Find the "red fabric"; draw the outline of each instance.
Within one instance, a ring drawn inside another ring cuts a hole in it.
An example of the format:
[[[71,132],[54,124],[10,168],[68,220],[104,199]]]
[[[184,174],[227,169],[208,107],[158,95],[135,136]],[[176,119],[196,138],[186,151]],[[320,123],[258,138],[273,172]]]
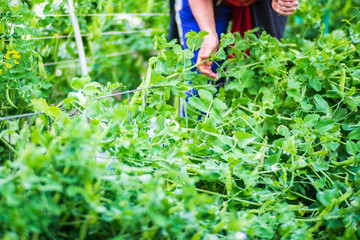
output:
[[[252,23],[250,7],[248,6],[240,7],[236,7],[234,6],[232,7],[233,11],[233,15],[232,26],[231,31],[232,33],[239,32],[242,37],[244,37],[244,33],[247,31],[252,29]],[[246,55],[250,55],[250,50],[246,50]],[[236,57],[235,53],[231,56],[229,56],[230,58],[235,57]]]
[[[224,3],[228,5],[241,7],[244,6],[248,6],[252,4],[254,2],[258,0],[223,0]]]
[[[245,32],[252,29],[252,24],[250,7],[249,6],[246,6],[242,7],[232,7],[233,11],[232,27],[231,30],[232,33],[239,32],[242,37],[243,37]]]

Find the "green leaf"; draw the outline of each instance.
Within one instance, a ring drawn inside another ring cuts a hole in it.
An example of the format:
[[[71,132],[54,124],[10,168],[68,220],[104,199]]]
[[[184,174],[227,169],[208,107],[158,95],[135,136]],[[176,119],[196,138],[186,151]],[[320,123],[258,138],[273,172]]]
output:
[[[323,112],[329,115],[330,113],[331,115],[332,111],[330,107],[327,102],[323,99],[323,97],[317,94],[314,97],[315,103],[318,109]]]
[[[233,146],[232,138],[229,137],[225,135],[222,135],[218,134],[217,137],[222,143],[227,145],[231,147]]]
[[[256,137],[253,135],[249,133],[245,132],[234,132],[234,134],[237,140],[238,145],[240,148],[244,148],[250,143],[254,141]]]
[[[232,81],[228,84],[226,89],[229,90],[235,90],[239,92],[240,92],[244,89],[243,88],[240,83],[240,82],[236,80],[237,81]]]
[[[291,138],[288,138],[284,141],[282,146],[284,151],[288,154],[296,154],[297,150],[297,147],[296,146],[294,137],[289,137]]]
[[[355,129],[350,132],[347,138],[350,140],[360,140],[360,127],[359,127]]]
[[[222,111],[220,110],[224,110],[228,109],[227,105],[222,101],[220,99],[216,98],[213,103],[213,107],[216,109]]]
[[[207,112],[208,109],[207,109],[205,105],[199,98],[195,97],[190,97],[188,101],[188,104],[193,107],[203,112]]]
[[[315,126],[318,121],[320,117],[320,115],[316,114],[309,114],[311,115],[307,115],[304,119],[304,126],[308,127],[309,128],[313,128],[311,127]]]
[[[297,102],[301,102],[302,98],[301,94],[300,94],[299,90],[293,89],[287,91],[287,95],[291,97]]]
[[[80,102],[81,104],[86,105],[87,99],[80,90],[79,92],[76,93],[77,98]]]
[[[226,135],[223,135],[207,131],[203,130],[201,130],[205,133],[218,138],[222,143],[227,145],[231,147],[233,146],[232,138]]]
[[[320,120],[316,126],[316,130],[320,133],[321,133],[331,130],[334,126],[334,121],[329,119],[324,119]]]
[[[300,86],[298,82],[292,79],[289,79],[287,84],[290,89],[300,89],[301,86]]]
[[[100,93],[99,89],[93,86],[87,85],[89,86],[87,86],[83,89],[83,93],[84,91],[85,95],[89,95],[89,96],[93,95],[97,93]]]
[[[70,86],[75,90],[77,90],[77,91],[82,89],[85,85],[91,82],[91,79],[89,75],[84,75],[83,77],[79,78],[76,77],[72,79]]]
[[[180,55],[181,54],[183,49],[182,48],[179,44],[175,44],[173,47],[173,50],[175,54]]]
[[[194,53],[190,50],[189,49],[185,49],[183,53],[184,54],[184,58],[187,59],[192,59],[194,57]]]
[[[355,156],[357,154],[358,150],[357,144],[350,140],[349,139],[346,143],[346,150],[350,155]]]
[[[317,78],[313,78],[309,80],[309,83],[312,88],[316,91],[319,92],[322,88],[322,84]]]
[[[198,36],[201,38],[206,36],[210,34],[208,32],[203,30],[203,31],[198,32]]]
[[[187,71],[187,72],[182,73],[182,78],[188,81],[194,80],[193,79],[197,76],[199,75],[195,72],[191,71]]]
[[[244,69],[246,70],[241,73],[240,81],[241,79],[242,87],[244,88],[248,88],[252,86],[254,82],[254,75],[255,75],[254,71]]]
[[[49,115],[55,118],[56,119],[58,119],[59,118],[61,113],[62,113],[61,109],[58,108],[54,106],[49,106]]]
[[[298,67],[299,68],[304,68],[309,66],[310,64],[310,62],[309,57],[308,57],[302,56],[304,57],[297,57],[295,61],[295,63]]]
[[[319,201],[322,205],[327,206],[331,205],[334,200],[335,202],[339,194],[337,189],[330,189],[321,192],[317,192],[316,196]]]
[[[40,98],[41,99],[32,99],[31,102],[36,112],[38,112],[42,113],[49,114],[49,107],[47,103],[44,99]]]
[[[213,100],[213,96],[209,91],[202,89],[201,88],[198,92],[200,96],[200,98],[204,99],[208,101],[212,101]]]
[[[355,101],[354,99],[347,99],[346,98],[345,103],[350,110],[352,111],[356,111],[356,110],[359,105],[359,101]]]
[[[160,115],[161,116],[158,116],[155,123],[155,127],[156,131],[160,132],[160,131],[164,129],[166,125],[166,118],[164,116]]]
[[[280,125],[277,130],[279,134],[285,137],[288,137],[290,135],[290,131],[289,130],[286,126],[282,125]]]

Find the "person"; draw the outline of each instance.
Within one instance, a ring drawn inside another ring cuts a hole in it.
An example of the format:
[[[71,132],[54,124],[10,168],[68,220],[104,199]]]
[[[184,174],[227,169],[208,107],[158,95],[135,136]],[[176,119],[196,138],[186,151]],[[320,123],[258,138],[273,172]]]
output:
[[[263,31],[279,39],[282,38],[285,28],[287,17],[293,14],[298,6],[298,0],[206,0],[175,0],[175,14],[177,26],[179,32],[180,42],[184,49],[188,48],[185,35],[191,31],[199,32],[200,31],[205,31],[209,33],[205,38],[200,49],[194,53],[193,63],[199,63],[209,58],[211,53],[218,51],[220,35],[227,31],[229,22],[233,14],[232,25],[232,32],[240,31],[241,35],[247,30],[258,27],[260,28],[259,34]],[[216,65],[209,60],[197,66],[199,72],[211,78],[218,79],[216,72]]]
[[[179,34],[177,26],[176,19],[175,14],[176,16],[175,9],[175,0],[169,0],[169,10],[170,8],[169,22],[170,22],[169,26],[168,41],[170,42],[175,39],[179,42],[180,42]]]

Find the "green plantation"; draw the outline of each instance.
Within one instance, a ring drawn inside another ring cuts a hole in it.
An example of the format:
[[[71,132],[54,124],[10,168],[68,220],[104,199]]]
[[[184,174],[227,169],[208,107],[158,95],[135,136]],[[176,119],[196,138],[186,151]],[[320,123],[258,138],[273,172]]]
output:
[[[360,239],[360,1],[301,1],[295,16],[289,17],[285,38],[281,42],[265,33],[258,37],[255,30],[247,32],[244,38],[237,34],[223,33],[219,51],[210,58],[221,63],[217,71],[223,82],[211,81],[205,76],[194,71],[197,65],[191,63],[194,53],[201,45],[206,32],[187,33],[189,49],[185,50],[175,41],[168,42],[166,36],[168,21],[167,1],[126,1],[76,0],[75,6],[87,59],[88,75],[82,75],[77,61],[78,55],[71,19],[67,16],[67,1],[44,0],[14,1],[0,0],[0,92],[0,239],[181,239],[202,240],[229,239],[233,240],[254,239]],[[198,96],[188,98],[185,92],[196,88]],[[182,118],[181,104],[185,104],[185,114]]]

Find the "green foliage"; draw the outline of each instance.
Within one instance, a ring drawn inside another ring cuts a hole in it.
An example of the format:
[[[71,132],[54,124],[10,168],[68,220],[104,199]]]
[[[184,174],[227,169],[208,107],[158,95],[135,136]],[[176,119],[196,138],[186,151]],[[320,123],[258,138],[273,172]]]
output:
[[[0,7],[0,99],[0,116],[31,111],[30,100],[35,98],[46,98],[50,103],[60,102],[71,88],[70,80],[81,73],[77,63],[78,56],[71,19],[68,15],[68,1],[57,1],[49,0],[39,1],[17,0],[12,1],[0,0]],[[133,89],[137,86],[145,69],[145,63],[152,54],[152,39],[155,34],[163,33],[166,28],[167,6],[162,1],[156,0],[144,4],[137,1],[75,1],[76,14],[79,21],[81,34],[88,36],[83,38],[89,71],[92,77],[105,85],[109,82],[116,83],[123,83],[125,87]],[[161,15],[152,16],[118,15],[128,13],[156,13]],[[138,30],[147,32],[126,33]],[[85,14],[95,14],[95,16],[89,16]]]
[[[163,35],[154,38],[157,55],[149,60],[146,73],[138,91],[129,102],[113,103],[108,98],[94,99],[112,92],[119,84],[102,85],[86,76],[74,79],[69,83],[73,89],[59,107],[49,106],[43,98],[32,101],[35,110],[47,114],[37,118],[30,131],[22,122],[10,121],[8,128],[0,133],[1,140],[5,143],[8,135],[12,140],[10,146],[16,158],[4,160],[0,170],[0,213],[0,238],[24,238],[135,239],[359,239],[360,207],[359,189],[360,157],[359,107],[360,103],[359,87],[360,29],[359,21],[354,20],[341,29],[328,34],[320,33],[314,41],[301,39],[279,41],[265,34],[258,37],[251,31],[244,37],[223,34],[219,52],[212,56],[212,60],[224,60],[218,71],[219,76],[224,78],[226,84],[218,89],[204,76],[193,71],[197,65],[191,66],[192,50],[184,50],[174,42],[168,43]],[[185,117],[180,117],[179,103],[188,96],[184,92],[195,88],[198,97],[190,97],[186,105]],[[187,36],[193,51],[199,47],[205,33],[192,33]],[[226,59],[225,49],[234,57]],[[48,116],[53,123],[50,129]]]
[[[37,19],[34,15],[28,8],[28,6],[20,1],[9,1],[1,0],[0,7],[1,12],[0,17],[0,92],[1,90],[0,100],[2,103],[0,109],[0,115],[9,114],[15,114],[15,112],[23,112],[28,106],[29,98],[40,97],[43,91],[48,89],[52,86],[45,78],[42,65],[42,59],[36,51],[37,50],[32,43],[21,38],[21,36],[34,34],[34,29],[31,23]]]
[[[286,28],[285,37],[291,38],[297,35],[303,38],[303,37],[312,39],[317,36],[318,31],[322,28],[322,24],[325,27],[324,32],[328,33],[341,28],[343,25],[343,23],[352,19],[358,19],[359,12],[360,0],[301,0],[299,2],[299,6],[294,15],[288,18],[288,22]]]

